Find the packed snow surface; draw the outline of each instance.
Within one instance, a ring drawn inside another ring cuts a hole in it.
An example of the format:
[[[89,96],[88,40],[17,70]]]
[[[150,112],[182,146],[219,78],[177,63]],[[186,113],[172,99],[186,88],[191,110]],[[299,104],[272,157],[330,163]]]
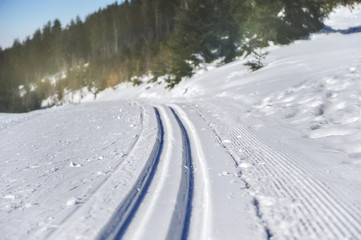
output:
[[[347,8],[338,8],[326,22],[327,28],[305,40],[300,40],[288,46],[271,46],[264,68],[251,73],[244,64],[248,59],[241,60],[216,68],[211,64],[205,69],[199,69],[193,78],[184,81],[172,90],[166,90],[162,84],[146,83],[137,87],[125,84],[101,92],[94,101],[92,93],[82,99],[72,96],[77,103],[24,114],[0,114],[0,235],[2,239],[244,239],[361,239],[361,5],[351,11]]]

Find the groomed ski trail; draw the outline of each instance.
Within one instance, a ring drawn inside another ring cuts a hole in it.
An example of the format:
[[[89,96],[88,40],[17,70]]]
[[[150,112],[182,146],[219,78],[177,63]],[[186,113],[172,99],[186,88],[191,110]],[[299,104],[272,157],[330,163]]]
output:
[[[313,175],[310,169],[316,166],[308,165],[313,162],[306,155],[286,150],[289,148],[279,149],[267,145],[249,128],[234,120],[224,112],[222,107],[208,103],[207,106],[201,105],[187,104],[186,107],[193,109],[205,120],[218,136],[223,147],[229,151],[235,161],[243,180],[248,186],[249,193],[253,198],[255,213],[262,223],[269,239],[273,237],[277,239],[361,239],[361,213],[356,204],[344,200],[344,196],[335,195],[331,187]],[[281,228],[281,224],[288,224]]]
[[[193,215],[191,219],[192,223],[189,230],[191,239],[211,239],[210,227],[212,226],[211,205],[210,180],[208,173],[206,160],[201,142],[196,129],[192,122],[184,111],[177,105],[170,105],[171,109],[182,131],[183,141],[190,147],[192,155],[195,160],[193,167],[198,170],[195,173],[195,180],[194,180],[198,190],[195,194],[195,200],[193,203],[193,208],[200,212]]]
[[[178,105],[174,104],[169,106],[155,106],[157,121],[162,124],[164,134],[162,140],[163,146],[156,157],[160,160],[154,168],[155,172],[145,194],[121,235],[120,236],[118,229],[101,239],[228,239],[234,239],[234,236],[242,236],[246,238],[262,239],[262,232],[257,217],[252,216],[253,205],[236,170],[234,162],[227,152],[217,142],[217,138],[203,120],[195,117],[193,113],[183,109]],[[113,218],[108,224],[120,224]]]
[[[189,220],[192,212],[193,180],[193,174],[192,159],[190,151],[190,146],[182,132],[178,122],[169,108],[165,106],[155,106],[160,113],[158,116],[164,127],[164,144],[163,151],[159,153],[160,162],[152,182],[146,195],[133,220],[123,238],[128,239],[187,239],[190,221]]]
[[[143,187],[133,187],[132,191],[121,204],[112,218],[97,239],[141,239],[145,237],[149,239],[209,239],[210,213],[209,181],[202,148],[194,127],[185,114],[178,106],[174,105],[170,107],[158,106],[154,108],[156,115],[159,129],[158,136],[157,151],[152,151],[151,159],[157,159],[145,169],[153,169],[142,172],[138,179],[148,178],[149,182]],[[200,194],[194,192],[194,184],[197,184]],[[195,172],[193,162],[202,169]],[[139,197],[134,197],[133,189],[139,191]],[[177,149],[173,146],[182,146]]]

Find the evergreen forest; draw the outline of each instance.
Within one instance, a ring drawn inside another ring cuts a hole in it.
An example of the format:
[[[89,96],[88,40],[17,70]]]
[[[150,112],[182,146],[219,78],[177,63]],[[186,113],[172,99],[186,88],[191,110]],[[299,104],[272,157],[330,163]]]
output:
[[[219,60],[223,63],[231,62],[237,57],[253,54],[272,43],[277,44],[288,44],[297,39],[306,38],[310,33],[318,31],[324,27],[323,21],[334,8],[340,4],[351,6],[359,0],[147,0],[126,0],[109,6],[89,15],[83,20],[77,17],[64,27],[58,19],[50,21],[22,42],[15,40],[11,48],[0,49],[0,112],[25,112],[40,108],[42,100],[55,95],[60,103],[66,91],[72,91],[86,87],[95,93],[122,82],[130,81],[134,84],[140,84],[139,78],[144,75],[152,75],[151,81],[157,81],[161,76],[167,88],[172,88],[186,77],[191,77],[197,67],[201,64]],[[50,76],[56,76],[57,81],[50,81]]]

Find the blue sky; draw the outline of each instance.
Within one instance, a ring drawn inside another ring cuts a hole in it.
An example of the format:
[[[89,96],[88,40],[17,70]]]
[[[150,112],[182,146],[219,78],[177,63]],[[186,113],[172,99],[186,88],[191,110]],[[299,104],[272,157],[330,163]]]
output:
[[[21,42],[28,36],[32,36],[36,29],[41,28],[50,20],[51,21],[57,18],[61,21],[63,27],[78,15],[79,15],[83,21],[87,15],[96,11],[100,8],[103,8],[110,4],[114,3],[116,0],[0,0],[0,47],[4,48],[11,47],[14,39],[18,38]],[[122,2],[118,0],[117,2]]]

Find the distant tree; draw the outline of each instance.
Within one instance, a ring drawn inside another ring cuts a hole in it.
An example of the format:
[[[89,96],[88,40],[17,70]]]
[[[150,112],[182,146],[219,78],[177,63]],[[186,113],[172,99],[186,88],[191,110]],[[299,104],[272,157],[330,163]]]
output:
[[[88,61],[88,55],[90,47],[89,46],[89,37],[88,32],[84,25],[79,16],[75,20],[71,20],[71,21],[65,32],[66,49],[67,55],[67,62],[69,66],[73,67],[77,65]]]
[[[251,71],[255,71],[260,69],[264,67],[264,65],[263,61],[267,55],[269,53],[260,49],[252,49],[252,51],[251,53],[253,57],[253,59],[248,61],[243,65],[248,66],[249,66]]]
[[[52,37],[53,35],[51,46],[51,50],[53,59],[53,63],[55,70],[60,69],[65,67],[65,53],[64,55],[65,49],[64,38],[62,30],[61,23],[57,18],[53,23],[51,33],[52,31]]]
[[[169,42],[171,56],[169,66],[166,71],[168,75],[168,86],[172,87],[180,81],[183,76],[190,77],[193,73],[193,69],[203,62],[210,62],[218,58],[223,58],[226,63],[231,61],[237,56],[237,43],[239,40],[238,26],[234,18],[232,7],[232,1],[218,0],[194,0],[187,3],[187,8],[183,10],[177,21],[174,33]]]

